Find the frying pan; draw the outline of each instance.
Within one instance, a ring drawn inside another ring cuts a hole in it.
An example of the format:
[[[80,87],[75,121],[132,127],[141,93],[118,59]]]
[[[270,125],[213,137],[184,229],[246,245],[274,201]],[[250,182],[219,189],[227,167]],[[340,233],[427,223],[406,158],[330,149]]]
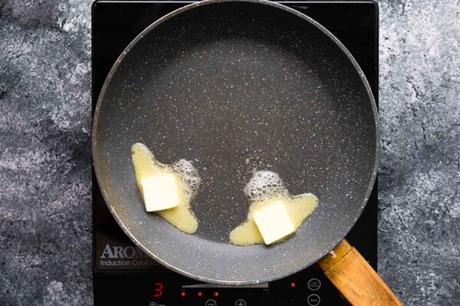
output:
[[[201,281],[230,285],[251,284],[270,281],[290,275],[320,260],[320,265],[332,281],[352,303],[374,302],[378,299],[399,303],[394,295],[354,248],[342,240],[359,217],[367,201],[376,176],[376,107],[370,88],[359,66],[340,41],[314,20],[281,4],[263,1],[218,1],[212,0],[190,4],[163,17],[149,26],[132,41],[115,63],[104,84],[97,103],[93,125],[93,159],[98,182],[109,209],[125,233],[146,253],[171,270]],[[319,197],[320,205],[293,237],[282,243],[268,247],[260,245],[242,247],[228,244],[228,233],[247,217],[247,202],[242,191],[254,169],[269,169],[278,172],[293,195],[311,191]],[[136,142],[145,143],[162,163],[169,163],[184,158],[192,161],[199,170],[203,183],[192,205],[199,221],[198,231],[193,235],[184,234],[155,214],[146,213],[137,189],[129,148]]]

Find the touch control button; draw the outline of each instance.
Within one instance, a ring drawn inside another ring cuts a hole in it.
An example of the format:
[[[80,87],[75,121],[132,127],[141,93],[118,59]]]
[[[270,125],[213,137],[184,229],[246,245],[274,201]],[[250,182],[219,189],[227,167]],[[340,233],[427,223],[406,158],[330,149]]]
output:
[[[212,299],[208,299],[205,303],[205,306],[217,306],[217,302],[216,301]]]
[[[247,306],[247,305],[246,301],[242,299],[237,299],[239,300],[236,300],[234,305],[237,306]]]
[[[307,302],[309,306],[316,306],[320,304],[321,300],[319,295],[315,294],[310,294],[307,298]]]
[[[311,278],[308,282],[307,284],[308,288],[312,291],[316,291],[320,289],[321,287],[321,281],[319,279],[315,278]]]

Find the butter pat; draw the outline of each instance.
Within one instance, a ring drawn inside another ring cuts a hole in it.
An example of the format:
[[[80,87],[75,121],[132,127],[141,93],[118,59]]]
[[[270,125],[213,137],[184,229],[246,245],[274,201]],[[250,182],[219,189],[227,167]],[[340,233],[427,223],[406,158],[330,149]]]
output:
[[[142,178],[140,183],[143,197],[146,209],[148,212],[159,211],[176,207],[180,204],[180,194],[182,191],[183,186],[179,179],[174,173],[166,173]]]
[[[290,216],[286,201],[280,199],[280,200],[262,202],[255,204],[251,211],[254,221],[263,239],[265,244],[269,245],[286,237],[296,231],[296,227]]]

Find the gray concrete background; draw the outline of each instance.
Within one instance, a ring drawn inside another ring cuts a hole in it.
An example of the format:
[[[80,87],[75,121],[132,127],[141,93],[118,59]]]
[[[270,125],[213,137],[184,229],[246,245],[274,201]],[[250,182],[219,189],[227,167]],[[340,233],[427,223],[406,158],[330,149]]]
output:
[[[92,305],[91,261],[90,154],[90,0],[61,0],[57,1],[27,0],[22,1],[0,0],[0,305]],[[381,11],[380,94],[381,153],[379,195],[379,265],[381,274],[407,305],[458,305],[460,300],[460,104],[459,100],[460,88],[460,0],[383,0],[379,2]]]

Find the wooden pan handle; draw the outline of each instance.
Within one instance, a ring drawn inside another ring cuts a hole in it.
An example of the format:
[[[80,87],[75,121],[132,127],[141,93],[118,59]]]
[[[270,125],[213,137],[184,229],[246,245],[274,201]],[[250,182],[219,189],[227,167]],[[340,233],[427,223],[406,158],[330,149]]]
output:
[[[355,248],[350,245],[346,240],[342,240],[332,252],[319,261],[319,265],[329,279],[341,293],[352,305],[361,306],[384,306],[403,305],[397,297],[385,283],[384,281]]]

